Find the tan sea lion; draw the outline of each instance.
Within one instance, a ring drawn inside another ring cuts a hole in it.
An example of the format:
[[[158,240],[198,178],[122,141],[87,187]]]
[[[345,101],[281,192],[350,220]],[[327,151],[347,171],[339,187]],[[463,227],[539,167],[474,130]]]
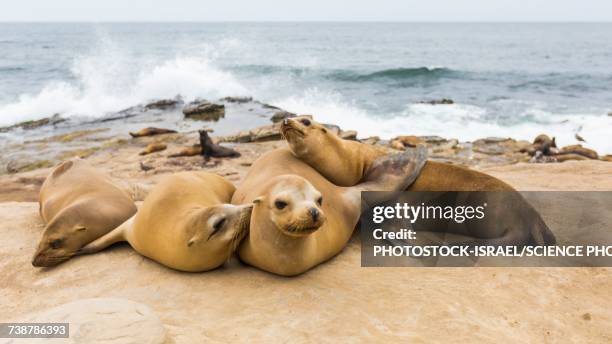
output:
[[[130,136],[135,137],[133,138],[148,136],[160,135],[162,134],[177,133],[177,131],[168,129],[151,127],[147,127],[139,130],[135,132],[129,132]]]
[[[147,145],[144,150],[139,153],[139,155],[147,155],[156,152],[164,150],[167,148],[167,145],[163,143],[154,142]]]
[[[349,240],[361,214],[361,191],[378,190],[392,191],[403,190],[414,180],[425,159],[424,149],[417,152],[408,152],[378,159],[370,163],[370,168],[362,183],[353,187],[340,187],[333,184],[311,167],[297,158],[287,149],[277,149],[263,155],[255,161],[241,185],[237,189],[232,199],[232,204],[244,204],[255,203],[251,218],[249,234],[237,249],[241,260],[258,268],[277,274],[287,276],[300,274],[329,259],[341,251]]]
[[[311,166],[332,182],[344,186],[354,185],[360,182],[367,173],[372,160],[387,154],[384,150],[357,142],[343,140],[309,117],[301,116],[284,120],[281,128],[282,134],[286,139],[293,154]],[[457,166],[428,160],[423,167],[418,178],[405,190],[412,191],[505,191],[521,196],[516,190],[504,182],[492,176],[480,172]],[[500,244],[524,244],[528,243],[545,244],[554,244],[555,240],[554,236],[534,209],[528,205],[526,201],[515,201],[515,196],[510,196],[516,206],[505,209],[505,216],[517,215],[516,212],[521,211],[523,216],[527,210],[534,219],[531,226],[506,228],[499,226],[477,228],[473,227],[471,233],[457,233],[475,237],[474,243],[483,244],[494,242]],[[486,203],[486,197],[498,197],[488,193],[481,193],[473,196],[484,198],[472,201],[478,203]]]
[[[108,176],[97,170],[82,160],[71,160],[59,164],[50,174],[42,185],[39,196],[40,214],[46,225],[37,250],[32,261],[33,266],[46,267],[56,265],[70,258],[85,245],[107,233],[131,217],[136,211],[136,207],[128,191],[117,184]]]
[[[126,241],[139,253],[164,265],[177,270],[192,272],[206,271],[222,265],[230,256],[247,231],[252,208],[252,204],[237,206],[228,204],[236,188],[223,178],[214,174],[203,172],[181,172],[164,178],[150,191],[142,205],[134,216],[109,233],[86,246],[78,253],[85,254],[97,252],[117,242]]]

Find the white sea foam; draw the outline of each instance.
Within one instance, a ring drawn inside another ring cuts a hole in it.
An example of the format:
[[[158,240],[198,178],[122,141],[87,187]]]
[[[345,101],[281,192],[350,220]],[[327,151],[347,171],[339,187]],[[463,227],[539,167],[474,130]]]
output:
[[[0,125],[6,125],[20,121],[38,119],[58,112],[65,116],[82,116],[95,117],[154,99],[173,97],[180,94],[186,100],[201,97],[213,99],[228,95],[247,95],[252,93],[245,87],[230,73],[224,71],[214,65],[213,60],[205,51],[201,54],[185,56],[181,55],[162,61],[144,61],[136,58],[109,41],[102,40],[101,47],[86,56],[76,57],[71,70],[74,82],[61,81],[48,83],[38,94],[22,94],[16,102],[0,106]]]
[[[294,96],[273,102],[289,111],[313,114],[318,121],[337,124],[344,128],[358,130],[360,137],[377,136],[387,139],[400,135],[438,135],[444,137],[470,141],[489,136],[506,137],[531,141],[538,135],[544,133],[555,136],[560,146],[578,143],[574,136],[577,132],[588,141],[587,146],[596,150],[600,153],[612,153],[612,142],[609,138],[609,133],[612,128],[612,118],[603,114],[555,115],[539,110],[533,110],[541,124],[528,122],[512,125],[503,125],[483,120],[487,110],[476,106],[460,104],[444,105],[410,104],[403,113],[389,114],[384,117],[369,114],[353,104],[343,101],[338,94],[327,93],[314,89],[309,89],[300,96]]]

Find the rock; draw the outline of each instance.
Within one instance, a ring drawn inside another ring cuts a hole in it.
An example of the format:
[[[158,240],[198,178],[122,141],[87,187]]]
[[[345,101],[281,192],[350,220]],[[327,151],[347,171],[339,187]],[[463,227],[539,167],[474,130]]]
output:
[[[176,107],[177,106],[183,103],[181,99],[177,97],[178,98],[172,99],[163,99],[151,102],[145,105],[144,109],[145,111],[150,110],[156,109],[161,110],[165,110]]]
[[[376,136],[372,136],[361,140],[359,141],[365,144],[374,145],[380,141],[380,137]]]
[[[437,99],[426,101],[422,101],[418,103],[424,104],[435,105],[450,105],[454,104],[454,101],[451,99],[446,98],[442,98],[441,99]]]
[[[572,145],[561,148],[561,152],[557,153],[560,154],[576,154],[581,155],[590,159],[598,159],[598,155],[597,152],[591,149],[583,147],[583,146],[579,144],[577,145]]]
[[[151,127],[147,127],[140,130],[136,132],[129,132],[130,135],[135,138],[138,137],[151,136],[165,134],[173,133],[177,133],[177,131],[168,129]]]
[[[418,138],[424,141],[428,144],[441,144],[447,142],[448,140],[439,136],[419,136]]]
[[[154,169],[154,167],[150,165],[147,165],[145,164],[141,161],[139,165],[141,170],[145,172],[146,172],[150,170]]]
[[[12,174],[23,172],[31,171],[37,169],[51,167],[55,165],[54,161],[48,160],[35,160],[31,161],[15,160],[11,160],[7,163],[6,168],[7,173]]]
[[[336,125],[332,124],[322,124],[324,127],[333,133],[339,136],[342,131],[340,127]]]
[[[599,158],[603,161],[605,161],[612,162],[612,155],[609,154],[601,157]]]
[[[257,142],[280,140],[281,139],[280,128],[280,123],[274,123],[276,124],[265,126],[259,127],[249,130],[242,131],[237,133],[237,134],[225,136],[219,138],[219,142],[234,142],[238,143]]]
[[[351,130],[347,130],[349,131],[341,131],[339,135],[340,138],[347,140],[357,140],[357,131]]]
[[[558,162],[556,158],[552,156],[548,156],[544,155],[542,151],[536,151],[534,155],[529,161],[531,163],[551,163]]]
[[[612,116],[612,111],[610,112],[608,112],[608,116]]]
[[[187,117],[192,119],[208,121],[217,121],[225,116],[225,107],[223,104],[219,104],[211,103],[207,101],[203,100],[195,100],[184,107],[182,113]]]
[[[139,153],[139,155],[147,155],[156,152],[165,150],[167,147],[167,145],[162,143],[156,142],[154,142],[147,145],[144,150]]]
[[[586,140],[577,133],[575,135],[576,140],[580,141],[581,142],[586,142]]]
[[[220,101],[222,101],[230,103],[243,103],[252,102],[254,98],[250,97],[225,97],[220,99]]]
[[[114,342],[160,344],[165,342],[167,338],[166,330],[159,318],[148,306],[125,299],[111,298],[94,298],[90,299],[83,299],[67,303],[39,313],[27,319],[23,319],[23,322],[43,323],[47,322],[58,323],[69,323],[69,339],[65,342],[76,343],[109,343]],[[27,343],[49,342],[49,339],[28,339]]]
[[[263,103],[259,103],[263,108],[267,109],[278,110],[282,110],[282,109],[276,106],[274,106],[269,104]]]
[[[42,126],[51,125],[55,125],[62,122],[66,121],[65,119],[61,118],[59,114],[54,114],[53,116],[37,120],[33,120],[21,122],[13,125],[4,127],[0,127],[0,132],[7,132],[14,129],[20,128],[24,130],[28,130],[37,128]]]
[[[284,119],[296,117],[296,115],[297,114],[286,111],[279,111],[275,113],[274,114],[270,119],[273,123],[277,123],[283,121]]]

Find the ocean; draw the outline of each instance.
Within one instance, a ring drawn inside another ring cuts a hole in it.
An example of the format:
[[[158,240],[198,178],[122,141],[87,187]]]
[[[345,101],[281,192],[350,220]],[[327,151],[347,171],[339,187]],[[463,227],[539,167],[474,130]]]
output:
[[[596,149],[600,154],[611,153],[612,112],[612,24],[538,24],[534,23],[474,24],[408,23],[0,23],[0,126],[59,113],[65,117],[85,118],[100,117],[149,100],[181,96],[187,101],[198,97],[213,100],[227,96],[248,96],[293,112],[313,114],[318,121],[338,124],[344,128],[357,130],[361,136],[434,135],[470,140],[490,136],[510,137],[531,140],[541,132],[555,137],[560,145],[574,144],[576,132],[586,140],[585,146]],[[453,99],[453,105],[433,105],[419,103],[440,98]]]

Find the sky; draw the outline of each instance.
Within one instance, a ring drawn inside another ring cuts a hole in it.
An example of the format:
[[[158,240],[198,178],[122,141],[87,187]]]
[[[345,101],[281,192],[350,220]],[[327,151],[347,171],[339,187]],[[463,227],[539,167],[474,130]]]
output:
[[[612,0],[298,0],[171,0],[20,0],[14,1],[4,0],[0,14],[0,21],[412,21],[484,21],[488,22],[509,21],[612,21]]]

